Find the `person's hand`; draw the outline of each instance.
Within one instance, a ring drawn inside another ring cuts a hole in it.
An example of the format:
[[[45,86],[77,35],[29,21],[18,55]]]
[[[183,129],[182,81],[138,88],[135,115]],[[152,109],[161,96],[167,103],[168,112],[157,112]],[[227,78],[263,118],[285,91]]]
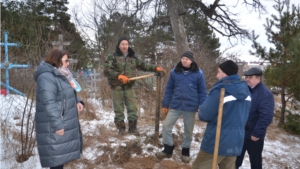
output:
[[[60,136],[63,136],[64,134],[64,129],[59,129],[61,130],[57,130],[55,133]]]
[[[160,120],[162,120],[163,121],[166,117],[168,113],[168,108],[162,108],[161,111],[161,115]]]
[[[161,67],[156,67],[156,70],[154,71],[159,72],[163,71],[165,70]]]
[[[129,78],[128,77],[123,75],[119,75],[118,77],[118,81],[119,80],[123,82],[123,84],[127,84],[129,82]]]
[[[75,89],[76,87],[75,83],[71,81],[69,82],[72,88]]]
[[[260,139],[254,136],[251,136],[251,140],[254,141],[258,141]]]
[[[163,114],[167,115],[168,111],[168,108],[162,108],[161,111]]]
[[[163,76],[166,75],[166,70],[161,67],[157,67],[156,66],[155,71],[160,73],[162,77]]]
[[[77,108],[78,112],[81,112],[83,110],[84,106],[79,102],[78,104],[77,102]]]

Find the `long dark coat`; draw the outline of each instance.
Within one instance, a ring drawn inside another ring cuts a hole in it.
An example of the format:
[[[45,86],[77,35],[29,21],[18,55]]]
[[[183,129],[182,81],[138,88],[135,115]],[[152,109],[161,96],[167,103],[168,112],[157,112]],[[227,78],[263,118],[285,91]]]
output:
[[[48,63],[42,62],[35,72],[34,77],[36,84],[36,109],[35,118],[36,138],[39,156],[42,167],[53,167],[65,164],[80,157],[82,149],[82,136],[78,119],[78,113],[76,105],[79,102],[83,102],[77,98],[76,93],[68,82],[67,78],[60,73],[57,69]],[[64,129],[64,136],[58,136],[55,132],[60,129]]]

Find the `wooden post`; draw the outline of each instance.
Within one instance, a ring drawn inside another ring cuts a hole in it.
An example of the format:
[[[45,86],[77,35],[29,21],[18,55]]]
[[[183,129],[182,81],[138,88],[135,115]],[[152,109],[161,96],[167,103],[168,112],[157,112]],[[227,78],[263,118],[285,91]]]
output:
[[[161,86],[161,77],[159,73],[156,79],[156,108],[155,125],[155,130],[154,141],[154,145],[158,145],[159,128],[160,111],[161,97],[160,98]]]
[[[212,169],[216,169],[217,164],[217,160],[219,147],[220,136],[222,121],[223,105],[224,101],[224,97],[225,89],[223,88],[221,88],[220,95],[220,99],[218,112],[217,127],[216,132],[216,136],[214,150],[213,160]]]

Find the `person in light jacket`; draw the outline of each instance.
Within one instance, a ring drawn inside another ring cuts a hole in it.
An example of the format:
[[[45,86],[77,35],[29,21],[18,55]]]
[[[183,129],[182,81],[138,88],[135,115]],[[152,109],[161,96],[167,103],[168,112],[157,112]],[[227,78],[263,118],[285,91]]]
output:
[[[167,84],[162,104],[162,116],[166,116],[163,125],[162,134],[163,136],[164,150],[160,152],[155,153],[156,157],[160,159],[167,158],[171,158],[175,147],[173,141],[172,134],[172,130],[174,125],[180,116],[183,116],[184,128],[184,134],[182,146],[182,154],[181,158],[182,162],[187,163],[191,160],[190,155],[190,148],[193,136],[193,132],[195,119],[195,114],[198,110],[200,105],[203,103],[207,96],[206,89],[206,84],[203,72],[198,66],[194,60],[193,53],[189,51],[185,51],[181,56],[181,60],[177,65],[174,70],[172,70],[169,78]]]
[[[192,165],[192,169],[212,169],[212,164],[215,144],[217,123],[219,102],[220,102],[220,92],[223,87],[225,89],[223,111],[218,155],[217,162],[219,169],[235,169],[235,164],[236,156],[241,154],[244,140],[245,129],[244,130],[248,117],[251,105],[251,94],[245,81],[241,81],[239,75],[237,75],[238,69],[237,64],[230,60],[227,60],[219,65],[217,76],[218,80],[211,89],[206,100],[200,107],[200,111],[198,114],[199,120],[207,122],[206,129],[201,144],[200,151]]]
[[[50,169],[62,169],[65,164],[75,159],[79,159],[82,151],[82,135],[78,118],[78,112],[83,111],[84,104],[77,96],[75,91],[66,77],[58,69],[62,67],[68,62],[68,54],[64,51],[54,48],[47,54],[45,61],[42,62],[36,70],[34,75],[34,79],[36,83],[36,104],[35,123],[35,127],[37,146],[41,164],[42,167],[50,167]]]

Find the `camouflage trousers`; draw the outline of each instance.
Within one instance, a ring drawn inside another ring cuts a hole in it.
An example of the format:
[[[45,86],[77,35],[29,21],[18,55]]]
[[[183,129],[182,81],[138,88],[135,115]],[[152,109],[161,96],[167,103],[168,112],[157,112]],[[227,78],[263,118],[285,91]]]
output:
[[[114,121],[121,121],[125,119],[124,110],[124,106],[126,106],[128,117],[127,119],[130,121],[133,121],[138,119],[137,110],[138,112],[136,100],[134,96],[134,92],[133,89],[129,88],[125,88],[121,86],[118,86],[113,89],[111,89],[113,104],[115,114],[115,118]]]

